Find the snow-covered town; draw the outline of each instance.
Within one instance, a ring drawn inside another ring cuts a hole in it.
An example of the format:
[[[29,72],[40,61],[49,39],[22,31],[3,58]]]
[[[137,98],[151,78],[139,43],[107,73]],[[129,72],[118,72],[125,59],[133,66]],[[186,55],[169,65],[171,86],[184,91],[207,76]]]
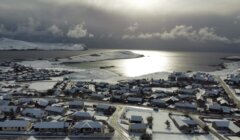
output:
[[[73,70],[45,68],[38,68],[27,65],[22,62],[1,62],[0,89],[0,120],[0,138],[13,137],[19,137],[35,139],[42,138],[49,138],[70,139],[79,138],[102,139],[158,139],[159,137],[173,139],[204,139],[208,140],[223,139],[239,139],[240,133],[240,90],[239,86],[240,82],[240,74],[226,74],[225,76],[202,72],[169,72],[168,77],[158,78],[126,78],[113,82],[100,81],[92,79],[86,80],[81,80],[71,79],[72,74],[77,72]]]

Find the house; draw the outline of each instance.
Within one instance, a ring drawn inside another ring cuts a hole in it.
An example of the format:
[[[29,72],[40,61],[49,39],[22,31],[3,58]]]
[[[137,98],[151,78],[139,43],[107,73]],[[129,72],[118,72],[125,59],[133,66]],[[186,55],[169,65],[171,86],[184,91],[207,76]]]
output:
[[[197,105],[196,104],[192,104],[187,102],[178,102],[180,103],[175,103],[175,108],[177,109],[181,109],[193,111],[197,111]]]
[[[114,95],[111,97],[111,101],[114,102],[123,102],[123,100],[122,96],[118,95]]]
[[[179,81],[190,80],[190,78],[186,73],[180,72],[175,72],[171,73],[168,77],[168,80],[173,81]]]
[[[179,99],[174,96],[172,96],[170,97],[162,99],[165,100],[166,103],[168,104],[172,104],[179,101]]]
[[[106,104],[99,104],[96,106],[96,110],[100,112],[106,112],[110,110],[111,108],[111,106]]]
[[[105,96],[101,94],[94,93],[90,95],[91,100],[92,99],[99,100],[103,100]]]
[[[37,132],[44,133],[44,132],[46,133],[61,132],[59,133],[63,132],[67,132],[69,125],[68,123],[64,122],[38,122],[36,123],[35,123],[34,127],[34,131]]]
[[[25,116],[36,118],[37,118],[39,119],[44,117],[48,114],[46,112],[40,109],[36,108],[27,108],[23,110],[21,114]]]
[[[44,109],[50,114],[57,115],[63,115],[65,113],[65,109],[62,107],[52,106],[48,106]]]
[[[83,120],[85,121],[77,122],[72,128],[72,129],[75,134],[82,133],[103,133],[104,131],[104,126],[101,122],[97,121],[87,120]]]
[[[90,113],[86,112],[78,111],[79,112],[75,112],[72,116],[74,120],[92,120],[93,118],[93,117]]]
[[[147,128],[147,125],[142,123],[137,123],[135,124],[130,124],[129,129],[130,132],[135,133],[145,133]]]
[[[210,97],[214,97],[215,98],[219,97],[220,93],[220,91],[216,89],[211,89],[213,90],[207,90],[205,93],[206,96]]]
[[[227,114],[231,113],[231,108],[226,106],[222,106],[216,103],[215,104],[209,105],[210,104],[207,105],[208,109],[209,112],[218,113],[227,113]]]
[[[3,122],[0,122],[0,131],[26,131],[30,130],[31,126],[31,123],[29,121],[23,120],[7,120]]]
[[[132,115],[130,119],[129,120],[130,123],[142,123],[143,121],[143,120],[142,116],[140,116]]]
[[[12,113],[15,114],[20,112],[20,107],[16,106],[12,106],[2,105],[4,106],[0,106],[0,110],[6,114],[7,115],[11,115]]]
[[[127,99],[128,103],[142,103],[143,101],[143,99],[142,98],[134,97],[128,97]]]
[[[197,91],[198,90],[189,88],[187,89],[180,89],[179,88],[178,93],[183,94],[195,95],[197,92]]]
[[[192,133],[197,126],[197,123],[194,121],[190,119],[184,118],[178,116],[174,116],[176,117],[173,117],[173,120],[175,124],[178,128],[180,130],[184,133]]]
[[[217,104],[209,104],[211,105],[208,104],[207,106],[209,111],[211,112],[218,113],[222,112],[222,108],[221,105]]]
[[[165,101],[161,99],[155,99],[151,100],[151,105],[159,107],[167,107],[166,101]]]
[[[205,106],[205,100],[202,93],[197,93],[196,96],[196,101],[198,106],[203,107]]]
[[[224,105],[228,106],[229,104],[229,102],[222,97],[218,97],[217,100],[217,101],[220,105]]]
[[[226,120],[223,120],[219,121],[215,121],[212,123],[212,127],[216,129],[216,130],[223,131],[227,131],[229,133],[234,134],[238,136],[240,136],[240,127],[239,127],[231,121]]]
[[[43,108],[49,105],[49,101],[45,99],[38,99],[36,102],[36,107],[43,107]]]
[[[74,109],[82,109],[84,106],[84,102],[82,101],[73,101],[69,102],[69,108]]]

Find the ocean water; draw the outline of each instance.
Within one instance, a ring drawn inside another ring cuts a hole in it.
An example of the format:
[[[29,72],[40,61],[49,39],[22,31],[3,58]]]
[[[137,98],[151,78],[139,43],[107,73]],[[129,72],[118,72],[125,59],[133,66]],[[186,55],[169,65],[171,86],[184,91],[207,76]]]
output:
[[[187,70],[196,71],[212,71],[216,70],[220,68],[218,65],[224,62],[228,62],[230,61],[220,59],[227,56],[238,55],[238,53],[211,52],[175,52],[148,50],[149,51],[143,50],[131,50],[135,53],[142,54],[145,56],[141,58],[127,59],[113,60],[109,60],[94,62],[79,63],[65,64],[69,66],[80,68],[84,69],[97,68],[104,66],[115,66],[106,70],[109,70],[118,73],[118,74],[131,77],[143,75],[156,72],[169,71],[189,71]],[[0,51],[0,61],[3,61],[17,59],[24,60],[45,59],[49,59],[59,57],[68,57],[81,54],[102,52],[105,51],[114,51],[109,49],[107,50],[92,49],[85,51]]]

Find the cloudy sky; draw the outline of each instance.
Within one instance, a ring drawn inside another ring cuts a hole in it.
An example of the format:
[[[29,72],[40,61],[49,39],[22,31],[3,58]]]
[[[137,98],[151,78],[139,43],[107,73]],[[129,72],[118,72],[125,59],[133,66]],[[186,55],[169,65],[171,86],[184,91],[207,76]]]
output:
[[[115,48],[148,49],[177,50],[220,50],[218,51],[240,50],[240,0],[0,0],[0,37],[5,37],[36,42],[78,42],[86,44],[89,48]]]

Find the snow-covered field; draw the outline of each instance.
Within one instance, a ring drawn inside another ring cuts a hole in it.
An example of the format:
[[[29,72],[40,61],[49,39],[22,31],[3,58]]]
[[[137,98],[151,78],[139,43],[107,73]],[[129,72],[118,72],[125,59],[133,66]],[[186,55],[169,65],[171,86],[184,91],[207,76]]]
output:
[[[137,54],[130,51],[114,51],[110,52],[105,52],[94,54],[87,54],[75,56],[69,57],[71,58],[67,58],[59,59],[58,61],[62,63],[75,63],[90,62],[106,60],[124,59],[126,59],[142,57],[144,55]]]
[[[46,91],[53,88],[53,86],[58,82],[56,81],[37,81],[39,82],[34,82],[28,83],[29,85],[29,89],[33,89],[39,91]]]
[[[55,43],[36,43],[24,41],[19,40],[15,40],[6,38],[0,38],[0,50],[84,50],[86,49],[84,44],[73,44]]]

